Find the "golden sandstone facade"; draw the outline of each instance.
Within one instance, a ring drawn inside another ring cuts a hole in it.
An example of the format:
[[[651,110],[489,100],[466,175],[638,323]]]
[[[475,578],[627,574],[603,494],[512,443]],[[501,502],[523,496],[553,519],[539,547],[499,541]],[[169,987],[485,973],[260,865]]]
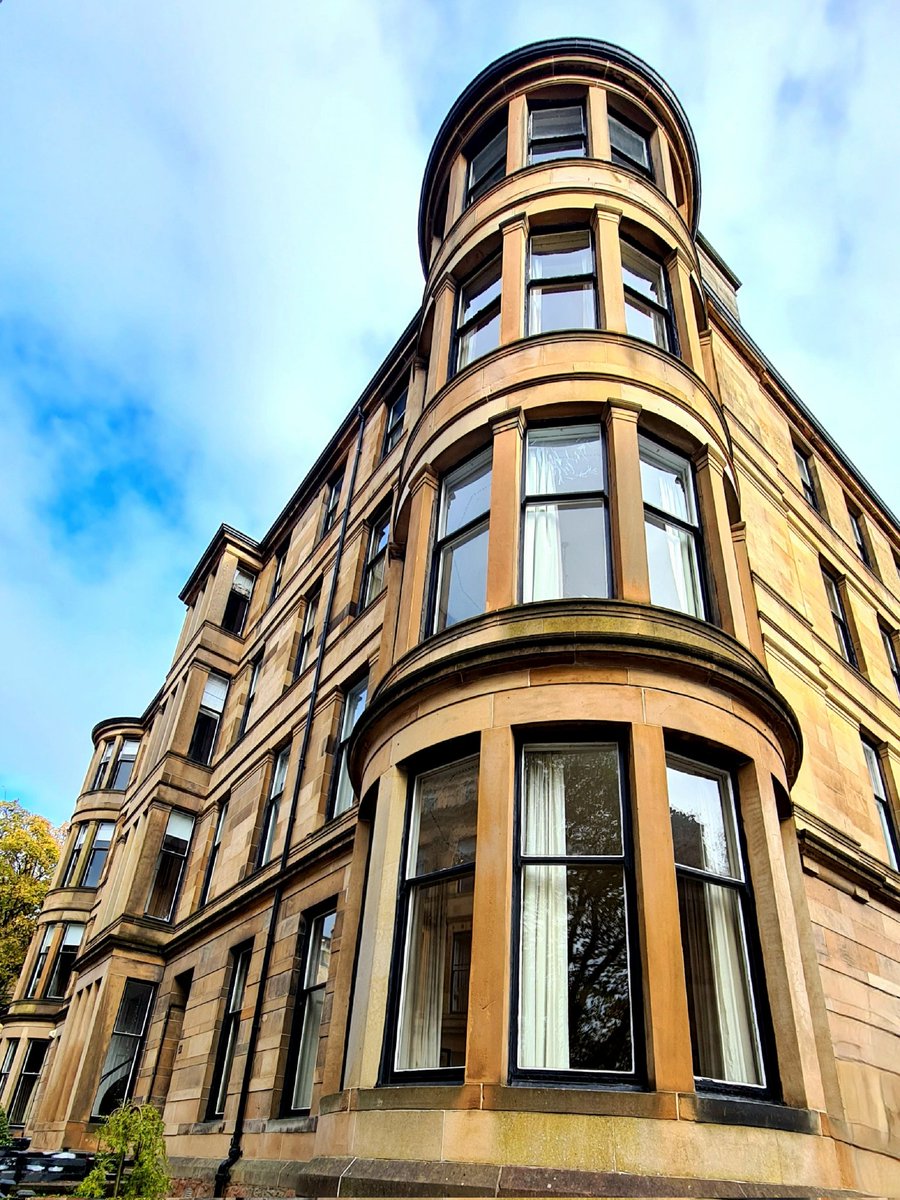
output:
[[[341,1194],[900,1195],[900,892],[896,836],[900,774],[900,528],[739,325],[733,275],[697,232],[700,184],[696,148],[682,107],[655,72],[619,48],[576,38],[529,46],[492,64],[462,94],[439,132],[425,171],[418,232],[426,281],[422,307],[316,465],[260,543],[222,526],[185,587],[185,626],[164,684],[141,718],[102,722],[64,856],[0,1044],[1,1100],[38,1147],[91,1146],[97,1119],[128,1095],[161,1107],[176,1175],[197,1194]]]

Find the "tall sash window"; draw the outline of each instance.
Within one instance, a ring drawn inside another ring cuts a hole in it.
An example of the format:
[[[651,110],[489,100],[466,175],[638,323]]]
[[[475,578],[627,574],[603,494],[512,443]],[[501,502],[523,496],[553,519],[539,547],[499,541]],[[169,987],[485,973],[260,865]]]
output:
[[[707,615],[701,580],[700,531],[691,465],[687,458],[642,436],[639,441],[651,599],[652,603],[703,618]]]

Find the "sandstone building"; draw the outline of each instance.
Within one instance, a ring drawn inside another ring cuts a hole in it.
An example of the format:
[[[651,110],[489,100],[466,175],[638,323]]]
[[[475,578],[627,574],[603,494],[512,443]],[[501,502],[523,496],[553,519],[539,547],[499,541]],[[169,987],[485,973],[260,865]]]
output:
[[[128,1095],[161,1107],[176,1175],[200,1194],[601,1194],[823,1196],[900,1194],[900,882],[897,835],[900,776],[900,526],[740,325],[734,275],[699,234],[698,152],[683,108],[656,72],[621,49],[584,38],[530,45],[493,63],[467,87],[440,128],[424,173],[418,231],[425,281],[422,306],[305,480],[260,542],[223,525],[184,586],[185,625],[161,688],[141,716],[101,722],[61,863],[0,1042],[0,1100],[37,1147],[90,1146],[99,1118]]]

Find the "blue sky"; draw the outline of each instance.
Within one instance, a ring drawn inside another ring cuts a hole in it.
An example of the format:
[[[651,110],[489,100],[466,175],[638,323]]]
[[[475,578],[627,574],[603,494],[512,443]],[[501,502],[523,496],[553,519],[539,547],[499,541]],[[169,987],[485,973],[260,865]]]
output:
[[[745,326],[894,510],[900,511],[894,402],[900,370],[897,287],[900,126],[896,118],[896,64],[900,57],[900,9],[894,0],[595,0],[460,1],[336,0],[327,5],[219,0],[149,5],[143,0],[4,0],[0,10],[0,441],[4,481],[0,518],[3,703],[0,719],[0,791],[59,822],[71,811],[90,755],[90,728],[107,715],[140,713],[163,680],[183,616],[178,591],[220,520],[261,536],[416,308],[422,293],[415,224],[421,172],[434,134],[454,97],[494,57],[535,38],[575,34],[619,42],[658,69],[679,95],[697,136],[703,177],[702,229],[745,283],[739,298]]]

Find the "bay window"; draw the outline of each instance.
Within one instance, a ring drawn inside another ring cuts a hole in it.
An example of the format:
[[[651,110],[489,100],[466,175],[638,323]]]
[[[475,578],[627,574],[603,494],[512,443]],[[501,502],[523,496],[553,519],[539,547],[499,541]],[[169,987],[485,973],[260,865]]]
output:
[[[23,1063],[10,1105],[8,1116],[10,1125],[17,1127],[26,1124],[30,1116],[37,1086],[49,1046],[49,1041],[45,1039],[29,1039]]]
[[[593,244],[590,231],[586,228],[534,234],[529,239],[527,278],[527,331],[530,336],[562,330],[598,329],[596,285]]]
[[[71,977],[74,965],[83,936],[85,925],[81,923],[68,923],[64,925],[62,937],[57,949],[45,992],[47,998],[60,999],[65,996]]]
[[[54,934],[55,925],[50,924],[45,926],[43,932],[37,955],[26,990],[25,995],[30,998],[37,996],[37,990],[46,964]]]
[[[628,166],[652,177],[652,164],[649,135],[621,116],[609,111],[608,120],[611,149],[611,159],[614,164]]]
[[[205,766],[210,765],[228,690],[229,682],[227,678],[214,672],[209,672],[202,696],[187,756],[191,760]]]
[[[416,1072],[442,1082],[461,1078],[465,1062],[468,995],[460,986],[460,949],[471,935],[477,812],[478,758],[474,756],[419,774],[413,786],[398,918],[403,934],[401,952],[399,1018],[393,1061],[394,1072]]]
[[[486,598],[488,538],[491,483],[491,450],[485,450],[445,476],[441,490],[437,537],[432,559],[433,629],[437,632],[484,611]]]
[[[529,107],[528,147],[528,164],[535,164],[563,158],[585,157],[587,152],[587,142],[584,104],[580,102],[561,102],[543,103],[537,102]]]
[[[621,239],[621,250],[626,316],[626,328],[629,335],[645,340],[673,353],[678,353],[678,347],[667,275],[664,265],[630,242]]]
[[[86,841],[90,825],[89,821],[78,824],[76,836],[60,880],[60,887],[71,887],[78,886],[77,880],[79,875],[81,854]]]
[[[747,932],[748,886],[743,865],[731,781],[728,772],[673,755],[667,757],[667,782],[678,888],[681,931],[695,1076],[699,1085],[735,1085],[761,1089],[765,1084],[755,985],[752,977]]]
[[[457,319],[455,339],[455,369],[459,370],[498,347],[500,332],[501,280],[501,259],[498,254],[461,284],[457,304]]]
[[[636,1072],[628,911],[632,886],[618,744],[607,742],[525,745],[523,753],[517,859],[519,882],[519,955],[517,1065],[521,1072],[592,1072],[627,1078]]]
[[[107,770],[110,762],[113,748],[113,740],[106,740],[103,745],[103,749],[93,778],[91,784],[90,790],[97,790],[103,787]]]
[[[701,577],[700,530],[691,464],[686,457],[642,436],[639,440],[640,466],[643,495],[651,602],[701,618],[707,616]]]
[[[2,1106],[3,1098],[12,1070],[20,1042],[20,1038],[10,1038],[6,1040],[2,1061],[0,1064],[0,1106]]]
[[[131,1096],[144,1043],[156,985],[143,980],[128,979],[125,984],[92,1108],[92,1118],[99,1119],[107,1116]]]
[[[101,821],[97,825],[85,865],[84,873],[78,886],[94,888],[98,886],[111,845],[115,829],[115,821]]]
[[[188,854],[195,819],[189,814],[178,811],[170,811],[156,866],[155,875],[146,906],[145,915],[158,920],[169,921],[173,913]]]
[[[302,985],[296,1000],[290,1065],[287,1073],[290,1083],[283,1108],[289,1113],[308,1111],[311,1105],[315,1068],[318,1052],[325,992],[331,956],[331,947],[337,912],[332,908],[314,917],[310,924],[302,977]]]
[[[138,738],[124,738],[113,768],[112,777],[109,787],[113,790],[125,790],[129,784],[140,743]]]
[[[478,132],[465,153],[468,160],[467,184],[465,207],[470,205],[491,187],[505,177],[506,171],[507,143],[507,126],[505,118],[501,127],[492,122]]]
[[[525,456],[524,544],[522,602],[585,596],[606,597],[610,595],[609,543],[603,443],[599,424],[528,429]]]

